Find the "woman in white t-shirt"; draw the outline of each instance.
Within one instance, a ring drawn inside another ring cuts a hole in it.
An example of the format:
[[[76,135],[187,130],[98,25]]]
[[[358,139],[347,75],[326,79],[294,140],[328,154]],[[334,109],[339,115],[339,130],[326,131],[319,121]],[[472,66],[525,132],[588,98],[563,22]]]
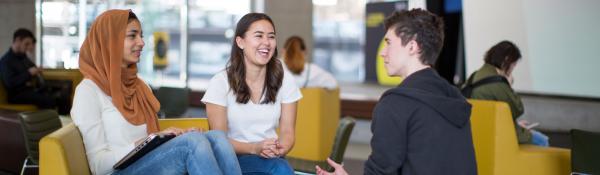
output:
[[[85,148],[88,163],[92,174],[242,174],[235,153],[224,132],[212,131],[204,133],[198,132],[193,129],[187,131],[177,128],[169,128],[159,132],[157,115],[160,105],[150,89],[142,80],[137,77],[137,68],[136,64],[140,59],[140,54],[145,44],[142,38],[142,30],[140,22],[134,13],[129,10],[108,10],[97,17],[80,49],[79,66],[84,78],[76,88],[71,115],[74,123],[78,128],[81,134]],[[117,170],[113,169],[114,165],[137,146],[150,134],[171,133],[177,136],[148,153],[125,168]]]
[[[238,160],[243,174],[249,174],[255,173],[262,174],[293,174],[293,169],[283,157],[292,149],[294,142],[296,107],[297,102],[302,96],[291,75],[285,72],[279,59],[275,59],[277,55],[274,24],[269,16],[261,13],[249,13],[241,18],[236,27],[235,38],[232,45],[231,57],[225,70],[216,74],[210,81],[209,86],[202,100],[206,105],[210,128],[214,130],[222,130],[227,132],[230,142],[238,156]],[[280,135],[275,132],[279,127]]]
[[[330,89],[336,89],[338,86],[336,79],[328,72],[316,65],[311,63],[306,62],[306,47],[303,39],[298,36],[292,36],[285,41],[284,48],[284,58],[285,66],[286,70],[292,73],[296,83],[300,88],[311,87],[318,87]]]

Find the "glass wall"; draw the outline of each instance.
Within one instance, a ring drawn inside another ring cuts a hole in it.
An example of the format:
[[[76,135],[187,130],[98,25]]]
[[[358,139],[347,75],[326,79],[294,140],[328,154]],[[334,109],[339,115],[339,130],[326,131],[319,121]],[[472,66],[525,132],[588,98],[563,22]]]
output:
[[[139,65],[139,75],[153,86],[184,86],[203,89],[206,85],[207,79],[217,72],[224,69],[229,56],[231,44],[236,22],[245,14],[251,11],[251,0],[222,1],[200,0],[172,0],[168,1],[154,0],[82,0],[36,0],[41,3],[38,10],[41,14],[41,61],[43,68],[78,68],[79,48],[96,16],[108,9],[132,9],[141,20],[146,44]],[[338,0],[331,3],[314,3],[313,27],[314,39],[313,62],[332,73],[339,81],[352,82],[362,82],[364,78],[364,18],[365,0]],[[159,70],[154,68],[153,63],[154,49],[153,32],[166,32],[169,38],[168,53],[168,65],[163,69]]]
[[[314,7],[313,12],[313,22],[314,44],[313,62],[323,68],[331,72],[339,81],[352,82],[360,82],[364,81],[365,68],[364,67],[364,54],[365,32],[364,21],[366,0],[348,0],[326,1],[319,1],[313,0]]]
[[[39,0],[41,4],[41,9],[37,9],[41,14],[41,39],[42,67],[47,68],[78,68],[79,49],[91,24],[97,16],[108,9],[132,9],[141,21],[146,45],[142,53],[142,58],[139,64],[139,75],[153,86],[187,86],[186,81],[189,77],[191,87],[197,87],[192,84],[206,84],[196,82],[210,77],[215,73],[223,69],[229,57],[231,40],[237,20],[250,11],[250,0],[238,1],[180,0],[163,1],[159,0],[146,0],[142,1],[130,0],[88,0],[84,1],[70,0]],[[154,69],[153,63],[154,49],[153,32],[164,32],[168,34],[169,39],[167,59],[169,64],[162,70]]]
[[[216,73],[224,69],[229,57],[236,23],[242,16],[250,12],[250,0],[238,1],[193,0],[189,4],[189,68],[189,87],[194,88],[202,88],[208,85],[207,80]]]

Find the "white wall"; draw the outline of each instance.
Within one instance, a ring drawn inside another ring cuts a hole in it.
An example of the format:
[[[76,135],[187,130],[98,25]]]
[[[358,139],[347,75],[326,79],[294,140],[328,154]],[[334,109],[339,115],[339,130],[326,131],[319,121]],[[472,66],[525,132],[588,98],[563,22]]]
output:
[[[35,11],[34,0],[0,0],[0,22],[1,20],[0,29],[0,54],[3,55],[8,49],[12,43],[12,39],[14,31],[19,28],[26,28],[35,33]]]
[[[523,57],[515,70],[515,87],[516,91],[590,97],[600,97],[600,79],[596,70],[600,63],[600,35],[600,0],[575,0],[571,1],[549,0],[505,0],[501,1],[479,0],[463,0],[463,8],[467,69],[468,75],[480,67],[483,63],[483,54],[493,45],[502,40],[511,40],[520,47]]]

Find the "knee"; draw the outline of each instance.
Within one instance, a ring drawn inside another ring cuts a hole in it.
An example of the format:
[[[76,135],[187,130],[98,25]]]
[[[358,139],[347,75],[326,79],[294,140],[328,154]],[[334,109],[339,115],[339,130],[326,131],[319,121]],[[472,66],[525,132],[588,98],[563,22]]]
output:
[[[294,171],[290,164],[284,159],[282,158],[277,158],[273,160],[273,161],[271,173],[274,174],[294,174]]]
[[[223,131],[217,130],[210,130],[212,131],[205,132],[206,137],[211,140],[218,140],[216,141],[223,140],[227,140],[227,136],[226,135]]]
[[[196,132],[189,132],[177,137],[181,137],[180,139],[187,145],[192,148],[195,149],[206,150],[204,149],[210,148],[210,143],[207,139],[202,133]]]

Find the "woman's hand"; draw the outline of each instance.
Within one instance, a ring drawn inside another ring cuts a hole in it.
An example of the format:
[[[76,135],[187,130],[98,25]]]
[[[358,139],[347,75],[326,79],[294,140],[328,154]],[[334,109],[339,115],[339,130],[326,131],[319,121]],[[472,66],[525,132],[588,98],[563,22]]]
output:
[[[252,153],[260,156],[264,158],[273,158],[281,156],[277,148],[277,139],[271,138],[270,139],[262,140],[264,141],[254,143],[254,148]]]
[[[172,127],[170,127],[166,129],[159,132],[157,133],[160,134],[173,134],[177,136],[178,136],[186,132],[186,131],[180,128]]]
[[[292,146],[288,144],[284,143],[278,141],[276,145],[277,151],[279,152],[279,156],[285,156],[290,150]]]

